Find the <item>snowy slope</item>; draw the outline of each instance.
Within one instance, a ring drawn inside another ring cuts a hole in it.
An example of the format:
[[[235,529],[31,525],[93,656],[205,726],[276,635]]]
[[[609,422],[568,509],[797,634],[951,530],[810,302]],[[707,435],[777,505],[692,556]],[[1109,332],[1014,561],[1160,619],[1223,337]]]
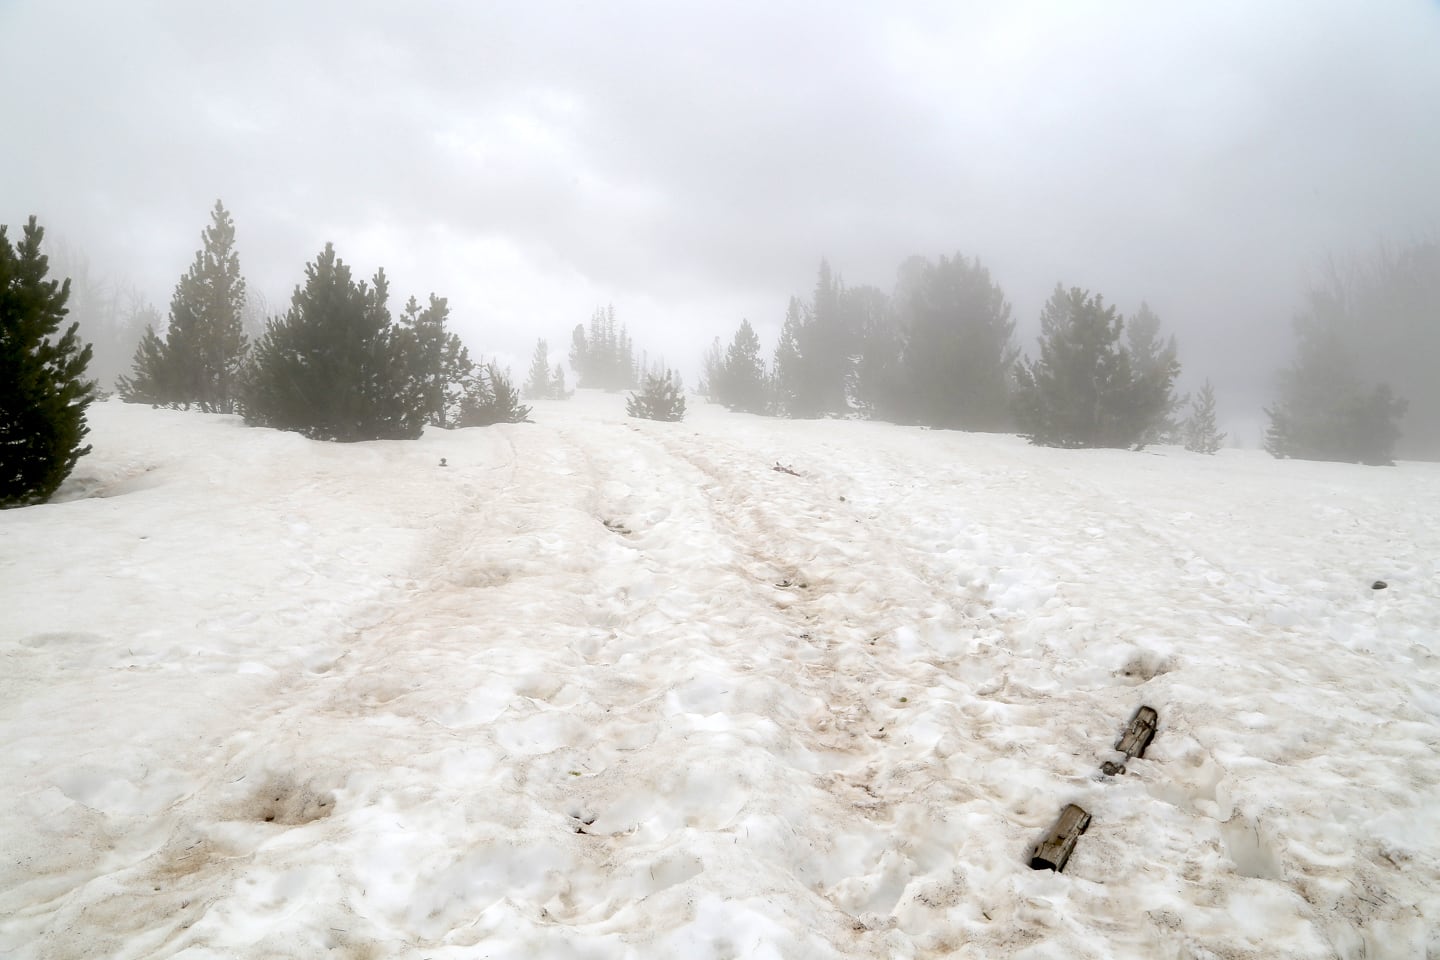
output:
[[[621,396],[584,395],[537,408],[537,423],[434,434],[414,443],[322,444],[217,418],[104,403],[92,407],[93,445],[59,503],[0,514],[0,814],[0,955],[11,957],[693,958],[906,957],[1422,958],[1440,951],[1440,466],[1407,463],[1395,469],[1274,461],[1262,454],[1042,450],[1011,437],[953,434],[858,422],[793,423],[735,415],[696,403],[684,424],[627,421]],[[1064,874],[1030,871],[1027,853],[1068,801],[1095,816]],[[1119,778],[1097,774],[1123,724],[1142,701],[1161,713],[1155,744]]]

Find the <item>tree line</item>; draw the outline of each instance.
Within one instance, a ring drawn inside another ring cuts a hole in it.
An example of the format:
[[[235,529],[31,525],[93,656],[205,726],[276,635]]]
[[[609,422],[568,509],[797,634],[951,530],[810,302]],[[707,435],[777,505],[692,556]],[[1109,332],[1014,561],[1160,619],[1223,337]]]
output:
[[[704,392],[712,399],[738,411],[789,417],[866,416],[904,424],[984,432],[1018,431],[1037,444],[1073,447],[1136,447],[1163,440],[1181,440],[1194,449],[1214,450],[1224,438],[1214,429],[1213,392],[1207,386],[1188,417],[1181,419],[1174,383],[1180,369],[1174,337],[1162,337],[1159,318],[1145,304],[1127,321],[1097,293],[1056,285],[1042,312],[1037,355],[1024,357],[1015,341],[1015,324],[1007,297],[980,260],[958,254],[932,260],[914,256],[900,265],[893,294],[868,286],[848,287],[822,259],[811,299],[790,298],[772,360],[767,364],[753,326],[744,320],[726,347],[717,337],[704,357]]]
[[[427,425],[443,428],[523,421],[529,414],[505,371],[494,363],[475,362],[457,336],[448,329],[449,301],[432,293],[423,304],[412,295],[396,317],[391,311],[389,282],[382,267],[367,281],[358,279],[329,243],[305,268],[305,281],[295,287],[287,311],[269,318],[253,344],[243,328],[246,297],[231,215],[218,200],[193,263],[176,285],[164,331],[147,328],[135,353],[131,375],[119,378],[118,391],[125,401],[219,413],[240,413],[247,423],[293,431],[317,439],[343,441],[417,438]]]
[[[979,259],[960,255],[910,259],[901,264],[891,294],[869,286],[848,287],[823,259],[810,298],[790,297],[775,349],[767,362],[754,327],[744,319],[727,344],[715,337],[703,358],[702,394],[736,411],[785,417],[859,416],[944,429],[1018,432],[1035,444],[1062,447],[1138,447],[1157,442],[1181,443],[1190,450],[1214,454],[1226,439],[1217,426],[1215,391],[1207,379],[1193,396],[1179,396],[1174,387],[1181,369],[1176,340],[1162,333],[1160,319],[1145,302],[1127,318],[1097,292],[1057,284],[1040,313],[1040,331],[1032,353],[1021,352],[1008,299]],[[1295,320],[1296,358],[1279,377],[1278,397],[1267,413],[1266,449],[1274,456],[1388,465],[1396,455],[1440,460],[1440,381],[1430,373],[1440,346],[1440,245],[1427,240],[1398,252],[1383,249],[1370,259],[1329,266]]]
[[[449,301],[432,293],[423,303],[412,295],[396,315],[390,309],[390,285],[382,267],[368,281],[359,279],[329,243],[309,262],[285,312],[267,318],[254,336],[254,309],[241,272],[233,218],[218,200],[192,263],[176,284],[165,321],[148,308],[134,313],[147,321],[132,355],[130,374],[119,376],[115,384],[122,400],[162,407],[241,415],[248,424],[297,432],[314,439],[337,441],[416,438],[428,427],[448,428],[524,422],[531,413],[506,371],[493,362],[475,361],[449,325]],[[63,329],[72,282],[47,279],[50,261],[41,249],[44,232],[32,216],[19,244],[12,244],[3,225],[0,232],[0,507],[46,501],[87,451],[85,411],[100,387],[88,374],[94,350],[81,339],[78,321]],[[617,328],[612,306],[592,317],[590,337],[577,327],[576,348],[582,385],[615,388],[637,386],[645,367],[623,325]],[[667,371],[662,382],[645,375],[645,390],[630,399],[632,416],[679,420],[685,408],[679,380]],[[568,397],[562,367],[550,368],[542,340],[524,393],[530,398]]]
[[[1180,366],[1176,342],[1145,303],[1127,319],[1095,292],[1057,284],[1042,311],[1034,353],[1022,353],[1005,293],[978,259],[958,255],[902,262],[893,292],[847,284],[822,260],[811,296],[790,298],[775,349],[767,362],[754,327],[743,320],[727,346],[717,336],[705,354],[701,393],[733,410],[784,417],[862,416],[947,429],[1018,432],[1035,443],[1063,447],[1133,447],[1168,441],[1211,454],[1222,444],[1210,383],[1189,399],[1174,392]],[[131,311],[150,319],[118,388],[126,401],[243,415],[246,422],[339,441],[417,437],[423,429],[524,421],[532,409],[496,363],[475,362],[449,326],[449,302],[433,293],[423,302],[412,296],[394,316],[384,270],[360,281],[329,244],[308,264],[286,311],[259,322],[239,267],[233,219],[218,201],[192,264],[176,285],[164,323],[148,308]],[[1440,340],[1440,244],[1429,240],[1328,266],[1308,290],[1294,324],[1296,352],[1267,415],[1266,449],[1276,457],[1388,464],[1397,455],[1440,460],[1440,381],[1432,372]],[[98,389],[87,373],[95,352],[66,319],[73,283],[52,279],[39,224],[32,216],[16,243],[0,228],[0,507],[45,500],[86,452],[85,410]],[[630,415],[672,421],[684,416],[684,392],[678,375],[640,353],[612,307],[598,310],[572,333],[570,359],[580,387],[639,390],[626,403]],[[569,397],[563,366],[550,364],[547,343],[540,340],[524,390],[526,400]]]

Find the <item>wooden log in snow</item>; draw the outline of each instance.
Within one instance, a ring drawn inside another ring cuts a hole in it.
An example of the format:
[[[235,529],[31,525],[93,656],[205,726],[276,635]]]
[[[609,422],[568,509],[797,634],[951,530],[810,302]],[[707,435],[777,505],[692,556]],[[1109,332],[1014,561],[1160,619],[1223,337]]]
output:
[[[1125,754],[1127,758],[1143,757],[1145,751],[1156,733],[1158,721],[1158,712],[1149,706],[1140,706],[1115,745],[1115,749]]]
[[[1064,808],[1051,831],[1035,848],[1030,861],[1031,868],[1037,870],[1047,869],[1062,872],[1072,853],[1079,836],[1085,832],[1091,822],[1091,816],[1076,804],[1069,804]]]

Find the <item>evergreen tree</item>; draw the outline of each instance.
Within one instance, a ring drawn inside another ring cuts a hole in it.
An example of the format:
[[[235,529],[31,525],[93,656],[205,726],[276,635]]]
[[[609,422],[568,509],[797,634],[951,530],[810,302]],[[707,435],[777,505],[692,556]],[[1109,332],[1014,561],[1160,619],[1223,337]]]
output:
[[[589,344],[584,325],[578,323],[573,331],[569,357],[572,370],[576,372],[578,387],[587,387],[585,373],[589,368]]]
[[[1020,363],[1016,373],[1015,413],[1023,433],[1035,444],[1065,447],[1139,447],[1163,410],[1164,394],[1135,373],[1129,352],[1120,343],[1124,323],[1114,308],[1105,305],[1102,298],[1075,287],[1066,292],[1058,283],[1041,315],[1040,358]]]
[[[188,408],[191,404],[206,412],[235,412],[241,379],[249,344],[244,332],[245,282],[240,273],[233,221],[219,200],[212,212],[212,224],[202,232],[202,244],[188,272],[179,280],[172,297],[168,326],[162,347],[147,338],[136,352],[133,376],[119,379],[120,395],[128,400]]]
[[[842,280],[834,275],[827,260],[821,260],[811,307],[810,321],[802,329],[803,407],[811,410],[813,415],[841,414],[849,411],[847,388],[851,380],[852,362],[857,340],[845,308],[845,288]]]
[[[566,376],[563,368],[560,364],[556,364],[553,370],[553,374],[551,378],[551,397],[562,400],[570,397],[571,395],[567,385]]]
[[[1179,372],[1175,337],[1161,338],[1160,333],[1160,319],[1143,300],[1139,309],[1126,324],[1126,338],[1136,379],[1133,397],[1137,410],[1152,418],[1141,437],[1141,443],[1173,442],[1181,430],[1175,414],[1182,401],[1174,392],[1173,383]]]
[[[413,380],[407,341],[393,323],[387,306],[388,284],[381,269],[370,285],[352,280],[350,267],[337,257],[329,242],[315,260],[306,266],[306,283],[295,288],[288,313],[271,319],[253,357],[244,412],[248,423],[294,431],[316,439],[346,441],[411,438],[421,435],[427,414],[424,398]]]
[[[1271,409],[1265,448],[1275,456],[1388,465],[1396,454],[1440,460],[1440,381],[1432,371],[1440,344],[1440,245],[1424,242],[1396,255],[1383,249],[1371,259],[1342,267],[1332,263],[1322,279],[1307,290],[1304,306],[1295,319],[1296,356],[1292,366],[1281,374],[1278,400]],[[1410,400],[1396,398],[1391,382],[1400,381]]]
[[[52,496],[90,446],[80,446],[88,431],[85,415],[95,386],[85,378],[91,356],[91,347],[79,344],[77,324],[73,322],[61,334],[71,282],[47,280],[48,258],[40,252],[43,230],[32,215],[17,246],[10,243],[5,225],[0,225],[0,508],[43,502]]]
[[[723,377],[724,363],[724,353],[720,339],[717,335],[706,350],[702,360],[702,374],[698,392],[712,402],[721,402],[720,394],[724,387],[719,383]]]
[[[768,401],[767,378],[763,360],[760,355],[760,342],[748,320],[743,320],[728,349],[721,370],[717,399],[729,409],[749,413],[765,413]]]
[[[178,385],[172,382],[173,366],[167,362],[164,340],[155,332],[154,324],[148,322],[133,357],[133,377],[119,377],[117,384],[120,394],[126,402],[146,403],[156,406],[167,405],[180,391]]]
[[[986,431],[1006,430],[1011,424],[1009,387],[1010,373],[1018,352],[1013,344],[1014,323],[1005,296],[981,262],[958,255],[921,265],[909,285],[906,298],[897,305],[906,337],[902,356],[903,392],[900,407],[907,421],[945,428]]]
[[[775,410],[778,414],[794,417],[811,415],[806,389],[805,359],[802,353],[801,345],[808,319],[803,306],[798,298],[791,296],[775,353],[773,399]]]
[[[524,395],[527,400],[546,399],[551,396],[554,388],[552,381],[547,342],[542,338],[537,341],[528,377],[524,389]]]
[[[683,419],[685,412],[685,400],[678,375],[666,370],[661,373],[646,375],[644,390],[639,394],[632,393],[627,400],[627,414],[632,417],[669,422],[677,422]]]
[[[1213,388],[1207,378],[1199,394],[1191,402],[1191,410],[1183,425],[1182,433],[1186,450],[1206,454],[1214,454],[1220,449],[1225,439],[1226,434],[1218,432]]]
[[[444,429],[452,426],[460,408],[465,383],[471,375],[474,366],[458,336],[448,330],[448,300],[432,294],[423,310],[413,295],[406,303],[397,332],[397,342],[405,358],[406,376],[417,395],[417,401],[427,423]]]
[[[459,425],[463,427],[487,426],[502,423],[517,423],[528,422],[532,408],[521,404],[519,392],[515,388],[507,372],[500,369],[495,363],[487,363],[470,383],[461,407]]]

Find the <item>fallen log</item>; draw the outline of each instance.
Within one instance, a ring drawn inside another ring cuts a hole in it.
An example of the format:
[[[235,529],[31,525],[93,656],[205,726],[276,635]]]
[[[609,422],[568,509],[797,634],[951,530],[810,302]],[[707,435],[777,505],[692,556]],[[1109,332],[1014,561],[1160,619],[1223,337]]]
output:
[[[1053,828],[1035,848],[1030,861],[1030,867],[1035,870],[1049,869],[1061,873],[1072,853],[1079,836],[1087,830],[1091,820],[1091,815],[1075,804],[1069,804],[1061,812]]]
[[[1143,757],[1145,751],[1156,733],[1158,721],[1158,712],[1149,706],[1140,706],[1115,745],[1115,749],[1125,754],[1127,758]]]

